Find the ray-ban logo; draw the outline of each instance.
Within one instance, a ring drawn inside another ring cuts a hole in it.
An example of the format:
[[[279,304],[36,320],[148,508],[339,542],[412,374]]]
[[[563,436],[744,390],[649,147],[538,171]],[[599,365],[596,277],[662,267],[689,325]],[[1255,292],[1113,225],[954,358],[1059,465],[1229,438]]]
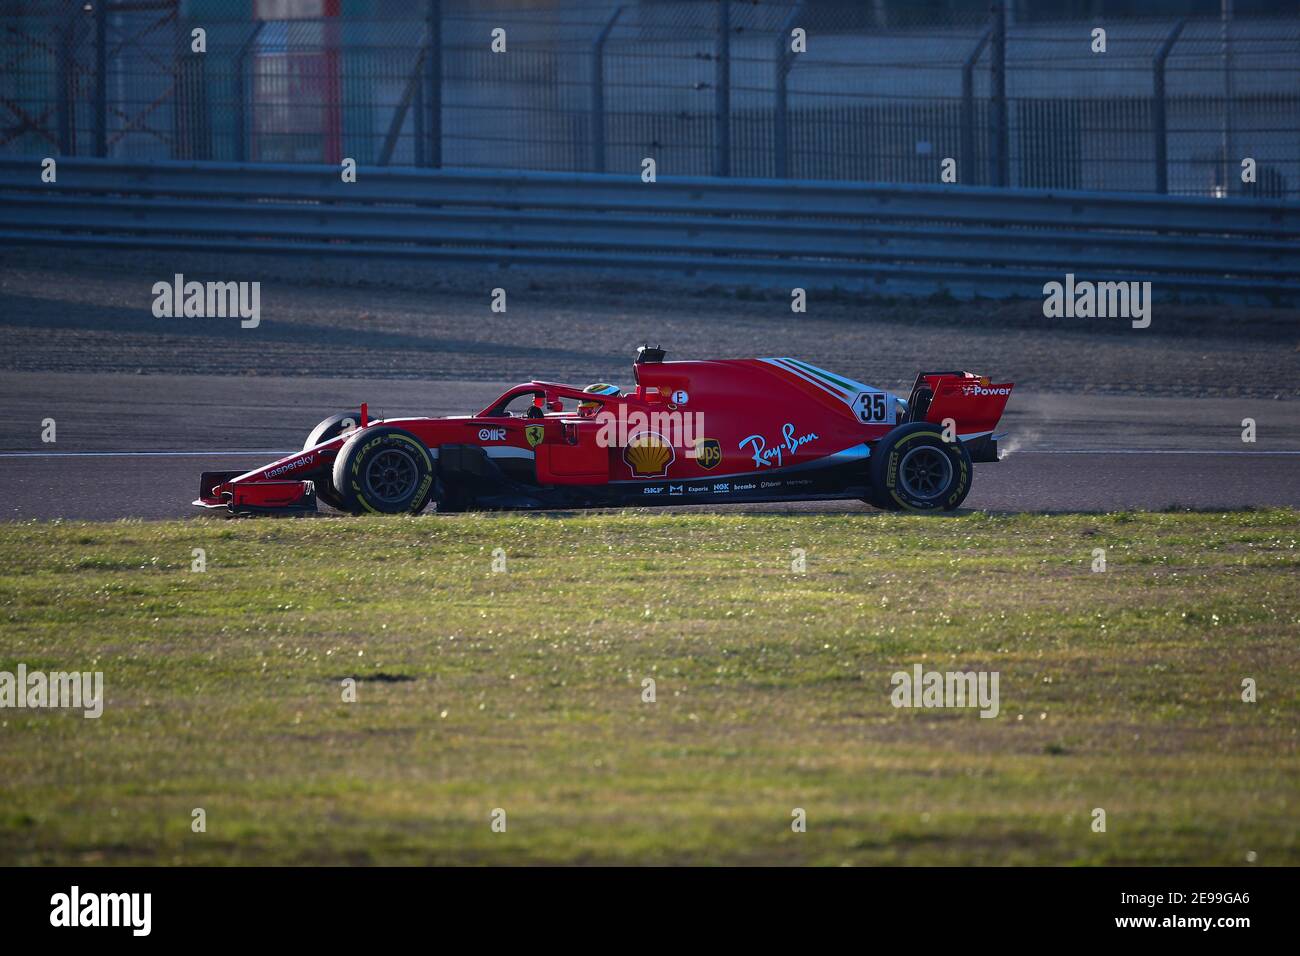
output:
[[[213,282],[186,281],[183,274],[177,273],[171,283],[159,280],[152,288],[154,299],[152,310],[155,318],[216,318],[239,317],[241,328],[256,328],[260,322],[260,282]]]
[[[19,663],[16,673],[0,670],[0,708],[38,709],[43,708],[61,708],[82,709],[84,718],[97,720],[103,713],[103,672],[54,672],[28,671],[25,664]]]

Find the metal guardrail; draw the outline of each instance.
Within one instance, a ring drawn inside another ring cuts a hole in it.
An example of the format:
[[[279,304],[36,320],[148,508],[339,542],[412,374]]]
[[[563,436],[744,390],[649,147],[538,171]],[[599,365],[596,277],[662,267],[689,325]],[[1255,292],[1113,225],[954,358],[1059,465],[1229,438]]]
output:
[[[1198,199],[1136,194],[677,177],[650,184],[628,176],[536,172],[360,168],[356,182],[344,183],[337,167],[214,163],[129,162],[67,158],[59,160],[56,184],[43,183],[35,159],[0,159],[0,243],[370,256],[504,264],[649,271],[690,275],[728,284],[840,289],[883,294],[949,293],[961,297],[1042,296],[1042,285],[1070,274],[1097,281],[1151,281],[1158,297],[1216,297],[1280,303],[1300,301],[1300,203],[1280,200]]]

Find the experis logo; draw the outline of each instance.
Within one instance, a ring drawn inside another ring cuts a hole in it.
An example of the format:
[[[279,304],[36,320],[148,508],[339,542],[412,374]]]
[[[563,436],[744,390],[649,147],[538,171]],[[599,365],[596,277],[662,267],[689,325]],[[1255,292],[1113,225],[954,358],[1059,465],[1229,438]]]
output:
[[[151,893],[82,893],[77,885],[73,885],[68,893],[56,893],[51,898],[50,925],[56,927],[130,927],[134,936],[148,936],[151,931]]]

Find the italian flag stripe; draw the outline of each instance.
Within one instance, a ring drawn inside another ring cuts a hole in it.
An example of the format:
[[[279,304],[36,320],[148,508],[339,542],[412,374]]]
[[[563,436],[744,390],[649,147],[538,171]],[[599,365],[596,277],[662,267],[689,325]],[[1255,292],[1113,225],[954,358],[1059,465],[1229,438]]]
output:
[[[818,384],[838,394],[847,402],[859,391],[841,378],[837,378],[819,368],[791,359],[783,359],[795,369],[799,369],[805,375],[813,377]]]
[[[824,391],[831,393],[837,398],[843,400],[842,393],[825,380],[814,376],[803,371],[787,359],[769,359],[768,362],[799,379],[815,386]]]
[[[836,377],[825,371],[798,361],[793,359],[786,359],[792,364],[815,376],[831,383],[849,392],[857,392],[854,386]]]

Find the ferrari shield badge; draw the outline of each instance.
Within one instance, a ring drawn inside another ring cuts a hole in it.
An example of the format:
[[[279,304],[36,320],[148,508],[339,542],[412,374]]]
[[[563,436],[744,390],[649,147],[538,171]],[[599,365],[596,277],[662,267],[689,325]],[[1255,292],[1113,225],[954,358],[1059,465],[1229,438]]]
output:
[[[544,425],[540,424],[527,425],[524,433],[530,447],[535,447],[542,442],[544,435]]]

